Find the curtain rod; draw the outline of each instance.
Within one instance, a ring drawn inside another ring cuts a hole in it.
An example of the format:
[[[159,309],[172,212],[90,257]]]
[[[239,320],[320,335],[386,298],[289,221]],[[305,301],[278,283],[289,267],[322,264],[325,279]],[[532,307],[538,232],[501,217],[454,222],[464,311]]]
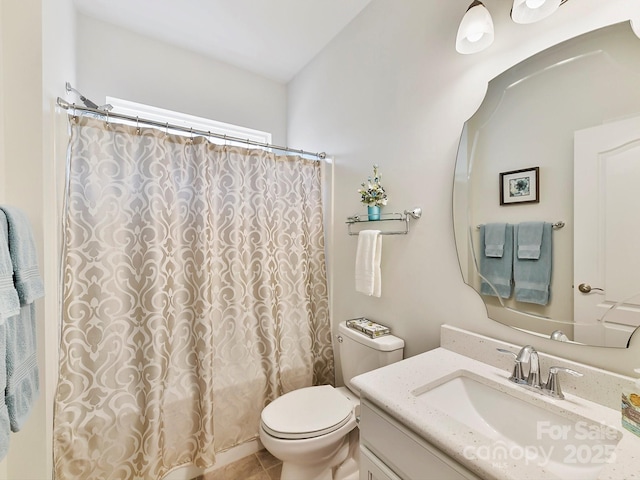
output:
[[[57,99],[57,105],[66,110],[71,110],[82,113],[91,113],[99,115],[106,119],[113,118],[144,124],[151,126],[175,130],[206,137],[213,137],[225,140],[242,143],[250,145],[282,151],[296,153],[303,155],[315,156],[319,159],[326,159],[326,152],[316,153],[298,149],[294,149],[256,141],[200,130],[177,125],[150,120],[123,114],[115,113],[93,108],[72,104],[59,97]]]

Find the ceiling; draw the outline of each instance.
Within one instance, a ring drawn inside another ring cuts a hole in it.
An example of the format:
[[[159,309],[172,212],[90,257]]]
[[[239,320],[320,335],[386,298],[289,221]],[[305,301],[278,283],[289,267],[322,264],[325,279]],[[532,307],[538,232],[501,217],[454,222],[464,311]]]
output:
[[[87,16],[111,23],[146,36],[184,48],[281,82],[286,83],[297,73],[319,52],[356,16],[369,4],[371,0],[180,0],[73,0],[77,10]]]

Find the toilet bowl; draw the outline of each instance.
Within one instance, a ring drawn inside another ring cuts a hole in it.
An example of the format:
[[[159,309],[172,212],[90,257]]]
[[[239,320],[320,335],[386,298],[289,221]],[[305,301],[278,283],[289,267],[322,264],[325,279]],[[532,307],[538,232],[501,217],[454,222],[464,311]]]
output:
[[[338,388],[328,385],[301,388],[281,396],[265,407],[261,415],[260,440],[268,451],[283,462],[281,480],[348,480],[357,479],[357,444],[358,438],[356,416],[359,412],[359,396],[348,388],[350,379],[356,375],[402,359],[404,343],[401,339],[388,335],[374,340],[350,329],[342,322],[339,326],[338,345],[341,355],[341,366],[346,386]]]
[[[284,402],[272,402],[263,412],[260,431],[260,439],[266,449],[283,462],[281,480],[332,480],[332,469],[346,460],[349,450],[349,434],[356,426],[355,406],[332,386],[308,387],[291,392],[280,398]]]
[[[260,425],[260,439],[265,448],[275,457],[282,460],[282,469],[281,480],[332,480],[332,469],[346,460],[349,450],[348,435],[356,426],[355,403],[344,395],[337,389],[328,384],[316,387],[306,387],[286,394],[272,402],[263,410]]]

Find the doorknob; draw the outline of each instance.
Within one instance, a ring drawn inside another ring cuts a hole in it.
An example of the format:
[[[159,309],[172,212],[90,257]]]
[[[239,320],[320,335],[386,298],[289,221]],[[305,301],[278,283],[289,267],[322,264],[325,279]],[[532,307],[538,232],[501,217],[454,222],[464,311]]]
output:
[[[582,284],[579,284],[578,288],[581,293],[589,293],[596,290],[604,292],[603,288],[592,287],[588,284],[584,283],[580,283]]]

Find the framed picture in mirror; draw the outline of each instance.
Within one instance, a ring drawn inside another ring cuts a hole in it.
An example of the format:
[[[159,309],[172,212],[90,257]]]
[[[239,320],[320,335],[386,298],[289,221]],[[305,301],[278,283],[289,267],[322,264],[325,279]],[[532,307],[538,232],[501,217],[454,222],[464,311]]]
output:
[[[525,203],[539,203],[539,167],[528,168],[500,173],[500,205],[507,205]]]

